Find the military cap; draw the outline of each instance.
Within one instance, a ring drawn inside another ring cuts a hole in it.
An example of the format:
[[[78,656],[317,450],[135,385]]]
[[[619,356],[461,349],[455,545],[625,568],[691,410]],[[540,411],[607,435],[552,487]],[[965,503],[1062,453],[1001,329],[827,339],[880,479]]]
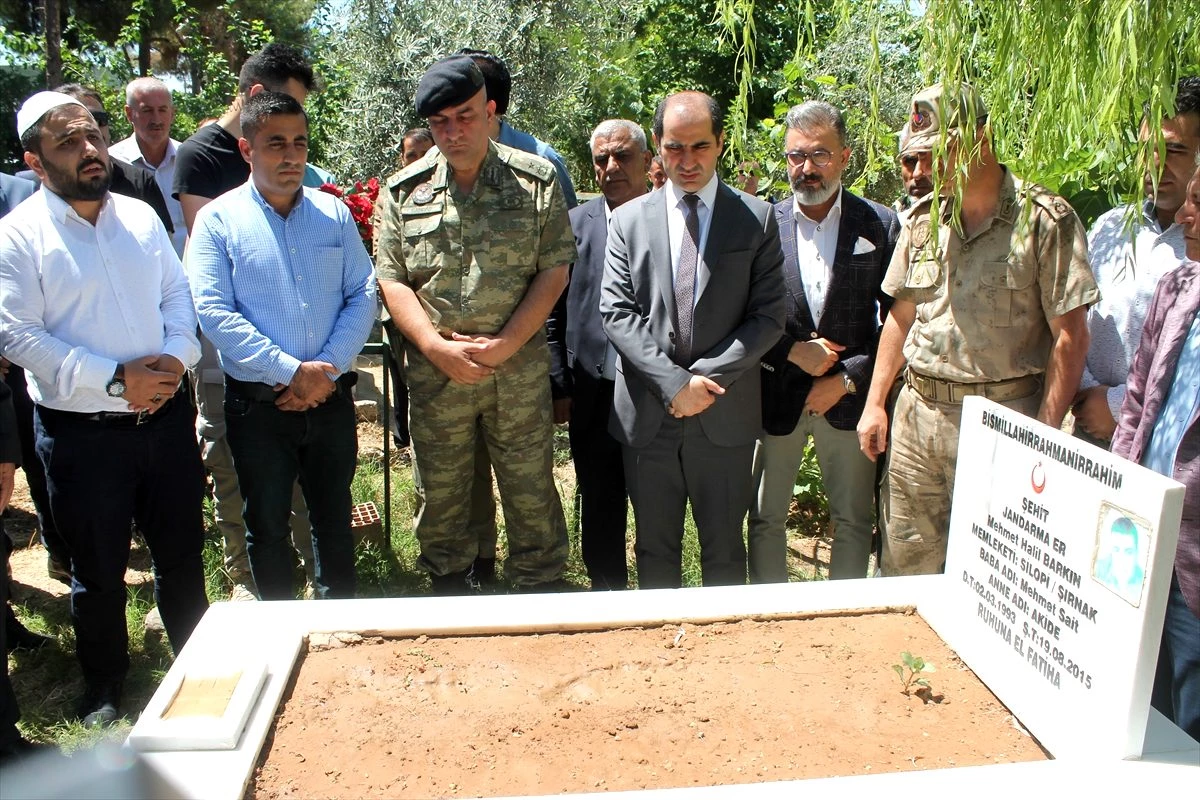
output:
[[[947,129],[949,138],[959,138],[968,125],[973,129],[987,118],[988,112],[974,88],[966,83],[960,84],[956,92],[940,83],[923,90],[913,97],[908,125],[912,134],[901,152],[917,152],[931,150],[939,137],[944,125]]]
[[[470,57],[462,56],[453,56],[436,61],[420,79],[414,98],[416,113],[422,117],[428,117],[450,106],[458,105],[465,102],[475,95],[484,85],[484,79],[481,71]]]

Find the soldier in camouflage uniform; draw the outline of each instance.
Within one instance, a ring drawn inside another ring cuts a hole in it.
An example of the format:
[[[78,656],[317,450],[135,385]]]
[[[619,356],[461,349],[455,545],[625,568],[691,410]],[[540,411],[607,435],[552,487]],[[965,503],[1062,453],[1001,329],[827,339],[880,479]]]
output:
[[[888,451],[881,505],[884,534],[882,569],[884,575],[931,574],[944,569],[962,399],[978,394],[1058,428],[1071,403],[1088,349],[1087,308],[1099,295],[1088,262],[1084,227],[1068,204],[1050,191],[1015,177],[992,154],[986,124],[987,110],[969,85],[953,91],[938,84],[913,97],[910,138],[906,151],[920,155],[914,174],[931,173],[933,147],[945,127],[947,145],[938,224],[930,225],[936,197],[929,195],[916,204],[901,234],[882,289],[896,299],[883,330],[866,406],[858,427],[861,449],[872,459]],[[896,402],[889,447],[885,395],[906,363],[905,384]],[[952,212],[956,158],[968,158],[959,214]]]
[[[467,527],[476,438],[483,434],[496,471],[509,543],[508,577],[520,587],[553,588],[560,585],[568,549],[565,521],[552,474],[552,412],[544,322],[566,283],[568,266],[576,256],[574,239],[554,167],[544,159],[489,141],[488,123],[495,110],[483,89],[483,76],[469,58],[455,57],[436,62],[420,81],[415,99],[418,113],[428,119],[438,149],[393,176],[382,199],[377,236],[377,270],[389,314],[403,335],[410,395],[411,434],[419,507],[414,529],[421,547],[420,565],[430,573],[436,593],[457,593],[476,586],[471,571],[478,544]]]

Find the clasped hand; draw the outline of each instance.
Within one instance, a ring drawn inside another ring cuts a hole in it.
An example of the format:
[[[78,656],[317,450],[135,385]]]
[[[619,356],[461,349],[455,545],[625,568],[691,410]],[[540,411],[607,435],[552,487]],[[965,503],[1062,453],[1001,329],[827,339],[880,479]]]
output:
[[[185,369],[179,360],[167,354],[145,356],[122,364],[126,389],[123,397],[131,411],[153,413],[160,409],[176,392]]]
[[[333,365],[327,362],[301,362],[289,385],[277,384],[274,388],[279,394],[274,403],[280,409],[286,411],[304,411],[314,408],[327,400],[336,389],[336,382],[329,376],[337,371]]]
[[[711,406],[715,401],[716,397],[725,393],[725,389],[709,378],[701,375],[692,375],[691,379],[674,397],[668,407],[668,411],[674,418],[682,418],[699,414]]]

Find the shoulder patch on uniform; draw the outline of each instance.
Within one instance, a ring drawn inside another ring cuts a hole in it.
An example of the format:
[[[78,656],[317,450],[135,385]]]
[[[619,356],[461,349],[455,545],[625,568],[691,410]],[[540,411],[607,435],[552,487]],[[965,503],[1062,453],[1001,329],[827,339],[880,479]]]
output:
[[[548,160],[537,155],[525,152],[514,148],[497,146],[498,157],[511,168],[529,175],[543,181],[547,181],[555,178],[557,174],[554,165]]]
[[[1028,197],[1030,201],[1044,209],[1056,220],[1060,219],[1073,213],[1073,209],[1067,201],[1059,195],[1040,185],[1033,183],[1025,183],[1020,186],[1018,192]]]

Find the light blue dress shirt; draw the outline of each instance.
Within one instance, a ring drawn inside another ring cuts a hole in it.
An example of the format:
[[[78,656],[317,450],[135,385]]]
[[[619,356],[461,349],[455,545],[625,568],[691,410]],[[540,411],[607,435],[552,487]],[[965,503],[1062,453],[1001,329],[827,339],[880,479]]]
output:
[[[568,210],[577,206],[577,198],[564,159],[553,147],[528,133],[515,129],[502,119],[497,141],[508,146],[537,155],[550,161],[555,168],[558,175],[559,182]]]
[[[198,215],[187,252],[187,270],[203,334],[216,346],[222,370],[235,379],[272,385],[289,383],[302,361],[327,361],[340,373],[347,371],[367,339],[377,313],[376,286],[373,268],[351,214],[342,201],[332,195],[307,188],[285,219],[266,202],[251,180],[207,204]]]
[[[1179,357],[1169,393],[1157,419],[1142,463],[1145,467],[1168,477],[1173,477],[1176,457],[1185,432],[1200,407],[1200,313],[1193,320]]]

